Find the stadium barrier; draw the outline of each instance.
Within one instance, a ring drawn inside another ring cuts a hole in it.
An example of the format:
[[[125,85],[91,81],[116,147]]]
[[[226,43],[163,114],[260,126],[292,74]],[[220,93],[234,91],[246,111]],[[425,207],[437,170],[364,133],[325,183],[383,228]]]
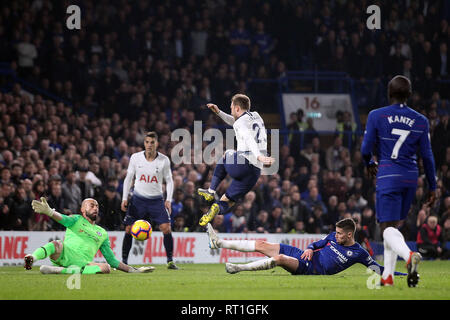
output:
[[[230,262],[243,263],[259,259],[265,256],[258,253],[246,253],[225,249],[210,249],[208,245],[208,237],[206,233],[193,233],[174,232],[174,261],[178,263],[221,263]],[[23,258],[26,254],[31,253],[39,247],[51,241],[63,239],[65,231],[46,232],[6,231],[0,231],[0,266],[23,265]],[[165,264],[167,259],[163,243],[163,232],[153,232],[149,239],[143,242],[134,240],[128,260],[128,264]],[[220,235],[223,239],[244,240],[250,240],[263,239],[270,242],[290,244],[304,250],[309,244],[326,236],[319,234],[265,234],[225,233]],[[122,244],[124,232],[116,231],[108,232],[112,250],[116,257],[121,261],[122,251]],[[105,262],[103,257],[99,251],[93,260],[97,262]],[[35,265],[51,264],[48,258],[35,262]]]
[[[173,232],[174,244],[174,260],[178,263],[224,263],[228,262],[241,263],[253,261],[264,257],[264,255],[255,252],[251,253],[240,252],[227,249],[210,249],[208,245],[208,237],[206,233],[188,232]],[[48,232],[0,231],[0,266],[12,266],[23,265],[23,258],[26,254],[31,253],[39,247],[53,240],[63,240],[65,232],[61,231]],[[163,243],[163,232],[153,232],[150,238],[145,241],[138,241],[134,240],[128,260],[129,264],[166,264],[166,255]],[[326,234],[286,234],[222,233],[219,237],[229,240],[251,240],[262,239],[269,242],[288,244],[305,250],[310,243],[324,238]],[[118,231],[108,232],[112,250],[117,258],[121,261],[122,251],[122,244],[124,232]],[[374,241],[369,243],[373,250],[373,257],[381,261],[383,257],[383,243]],[[106,262],[99,250],[94,259],[94,262]],[[414,241],[408,241],[407,244],[411,250],[416,251],[418,247]],[[37,262],[34,265],[52,264],[48,258]],[[447,243],[446,249],[450,250],[450,243]]]

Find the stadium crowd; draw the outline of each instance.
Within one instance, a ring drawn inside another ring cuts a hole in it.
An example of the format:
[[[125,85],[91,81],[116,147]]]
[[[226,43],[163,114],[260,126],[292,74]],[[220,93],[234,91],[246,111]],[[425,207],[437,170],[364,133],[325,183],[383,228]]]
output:
[[[68,30],[62,19],[69,1],[13,1],[3,6],[0,13],[0,38],[5,50],[0,50],[0,61],[6,62],[21,78],[59,97],[60,101],[26,91],[17,83],[10,87],[3,81],[0,96],[0,230],[58,230],[59,225],[32,211],[30,201],[46,195],[51,206],[65,214],[78,213],[82,198],[91,197],[98,199],[101,209],[99,224],[110,230],[123,230],[122,221],[125,213],[120,210],[122,186],[130,155],[143,149],[144,133],[151,130],[159,134],[160,152],[169,156],[176,142],[170,140],[170,133],[178,127],[193,131],[194,120],[202,121],[205,130],[212,127],[223,128],[221,120],[205,108],[205,103],[212,101],[227,111],[231,96],[237,92],[247,93],[247,83],[253,78],[280,78],[288,70],[298,70],[312,65],[321,70],[344,71],[362,83],[366,80],[384,81],[397,73],[412,79],[414,92],[409,105],[429,118],[438,179],[438,200],[433,208],[423,206],[428,189],[423,176],[419,178],[415,201],[410,214],[401,229],[408,241],[432,241],[424,230],[435,232],[439,241],[445,242],[450,234],[450,133],[448,119],[450,112],[449,93],[441,90],[439,80],[450,79],[449,44],[448,8],[444,1],[379,1],[389,14],[383,17],[382,31],[370,31],[365,27],[367,1],[240,1],[152,1],[151,5],[146,1],[79,1],[82,13],[81,30]],[[338,113],[338,124],[332,145],[324,147],[320,134],[315,131],[312,119],[304,119],[303,111],[291,114],[289,142],[280,146],[280,168],[278,174],[261,177],[253,190],[226,215],[216,217],[212,225],[221,232],[266,232],[326,233],[333,229],[337,220],[352,216],[358,224],[357,241],[380,239],[374,214],[374,182],[367,177],[360,151],[361,138],[347,113]],[[173,165],[174,192],[172,220],[174,231],[199,231],[198,219],[209,208],[196,194],[196,188],[208,186],[214,167],[203,164]],[[303,130],[304,145],[300,148],[298,130]],[[350,149],[344,145],[348,133],[353,141]],[[230,181],[225,181],[217,192],[221,194]],[[430,216],[438,217],[436,224],[428,222]]]

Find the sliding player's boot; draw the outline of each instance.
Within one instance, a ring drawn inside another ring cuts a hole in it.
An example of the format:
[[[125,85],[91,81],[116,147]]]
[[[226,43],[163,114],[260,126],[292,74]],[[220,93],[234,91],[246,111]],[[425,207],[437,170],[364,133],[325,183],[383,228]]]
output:
[[[207,226],[207,233],[209,237],[209,247],[212,249],[217,249],[219,248],[218,244],[219,238],[210,223],[208,223]]]
[[[227,273],[234,274],[239,272],[240,270],[239,271],[239,266],[235,264],[230,263],[226,263],[225,268]]]
[[[385,279],[381,278],[380,283],[381,286],[393,286],[394,284],[393,280],[393,276],[391,275],[389,275],[387,279]]]
[[[417,252],[411,252],[408,261],[406,265],[408,272],[407,279],[407,283],[409,287],[416,287],[419,281],[420,275],[419,277],[418,270],[418,265],[423,257]]]
[[[27,254],[24,258],[24,267],[26,270],[30,270],[32,269],[33,261],[34,263],[34,258],[31,254]]]
[[[203,197],[206,201],[210,202],[215,200],[215,193],[210,192],[208,189],[205,189],[199,188],[197,192],[198,192],[199,195]]]
[[[201,226],[206,226],[215,216],[220,210],[219,205],[216,203],[214,203],[210,208],[207,213],[203,215],[200,219],[199,224]]]

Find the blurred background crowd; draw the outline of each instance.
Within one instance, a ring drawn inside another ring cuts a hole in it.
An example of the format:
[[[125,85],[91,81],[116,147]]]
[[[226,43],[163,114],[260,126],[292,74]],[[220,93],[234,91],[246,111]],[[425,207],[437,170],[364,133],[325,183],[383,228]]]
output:
[[[108,230],[123,230],[123,213],[120,208],[122,189],[130,155],[143,149],[143,139],[147,130],[159,133],[160,152],[169,156],[174,145],[169,136],[174,129],[185,128],[193,132],[194,120],[202,121],[203,128],[227,128],[218,117],[205,108],[205,103],[212,102],[228,113],[231,96],[237,92],[248,93],[248,83],[253,79],[276,79],[284,76],[288,70],[312,69],[344,72],[361,83],[368,81],[383,82],[400,73],[412,79],[414,92],[409,105],[429,117],[438,181],[438,200],[432,209],[424,205],[428,189],[425,177],[420,175],[414,204],[401,230],[408,241],[445,243],[450,234],[450,133],[448,121],[450,111],[449,92],[441,87],[450,77],[449,47],[450,43],[450,4],[446,1],[403,0],[399,1],[377,1],[383,10],[381,31],[369,31],[365,25],[368,2],[356,0],[302,1],[223,0],[211,1],[65,1],[35,0],[3,3],[0,13],[0,59],[15,75],[57,98],[26,90],[18,83],[10,83],[8,76],[0,75],[0,230],[62,230],[61,226],[44,216],[35,214],[30,207],[30,201],[46,195],[51,206],[61,213],[78,213],[82,198],[93,197],[99,201],[101,214],[98,223]],[[279,174],[261,177],[253,190],[227,214],[214,218],[213,225],[219,232],[296,233],[326,233],[333,230],[335,222],[345,217],[353,217],[358,225],[357,238],[359,242],[381,239],[375,218],[375,183],[367,177],[360,151],[362,136],[349,113],[337,112],[338,122],[331,142],[314,129],[313,119],[305,117],[303,110],[297,110],[286,124],[289,136],[281,141]],[[172,227],[176,232],[199,231],[198,219],[209,208],[196,194],[197,188],[208,186],[215,165],[172,165],[175,188],[172,206]],[[72,3],[81,7],[81,30],[68,30],[65,25],[66,9]],[[221,195],[229,184],[226,179],[217,192]]]

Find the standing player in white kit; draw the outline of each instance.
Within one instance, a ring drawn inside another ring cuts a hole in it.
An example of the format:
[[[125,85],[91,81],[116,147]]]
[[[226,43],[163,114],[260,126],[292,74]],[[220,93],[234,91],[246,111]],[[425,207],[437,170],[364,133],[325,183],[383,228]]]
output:
[[[124,221],[126,228],[122,248],[122,258],[124,263],[127,263],[129,253],[132,246],[131,226],[137,219],[150,220],[158,225],[164,236],[163,242],[167,257],[168,269],[178,269],[173,260],[173,240],[170,221],[171,207],[174,186],[172,176],[169,157],[157,152],[158,144],[158,137],[156,132],[148,132],[145,137],[144,142],[145,150],[132,154],[130,159],[126,177],[124,181],[122,203],[122,210],[127,212]],[[128,205],[128,197],[131,187],[134,176],[134,192]],[[166,200],[163,199],[163,180],[165,181],[166,187]]]
[[[231,100],[231,115],[225,113],[219,109],[217,105],[207,103],[207,107],[214,112],[229,125],[232,125],[235,132],[237,143],[237,150],[227,150],[224,155],[217,163],[213,175],[209,189],[198,189],[198,193],[207,201],[213,201],[216,190],[222,180],[229,174],[233,179],[225,194],[217,201],[212,204],[208,212],[201,217],[199,224],[204,227],[213,219],[216,214],[225,214],[237,201],[248,193],[255,185],[260,175],[263,166],[270,166],[274,163],[275,159],[267,156],[267,135],[263,120],[257,112],[250,112],[250,100],[248,96],[241,94],[235,94]]]

